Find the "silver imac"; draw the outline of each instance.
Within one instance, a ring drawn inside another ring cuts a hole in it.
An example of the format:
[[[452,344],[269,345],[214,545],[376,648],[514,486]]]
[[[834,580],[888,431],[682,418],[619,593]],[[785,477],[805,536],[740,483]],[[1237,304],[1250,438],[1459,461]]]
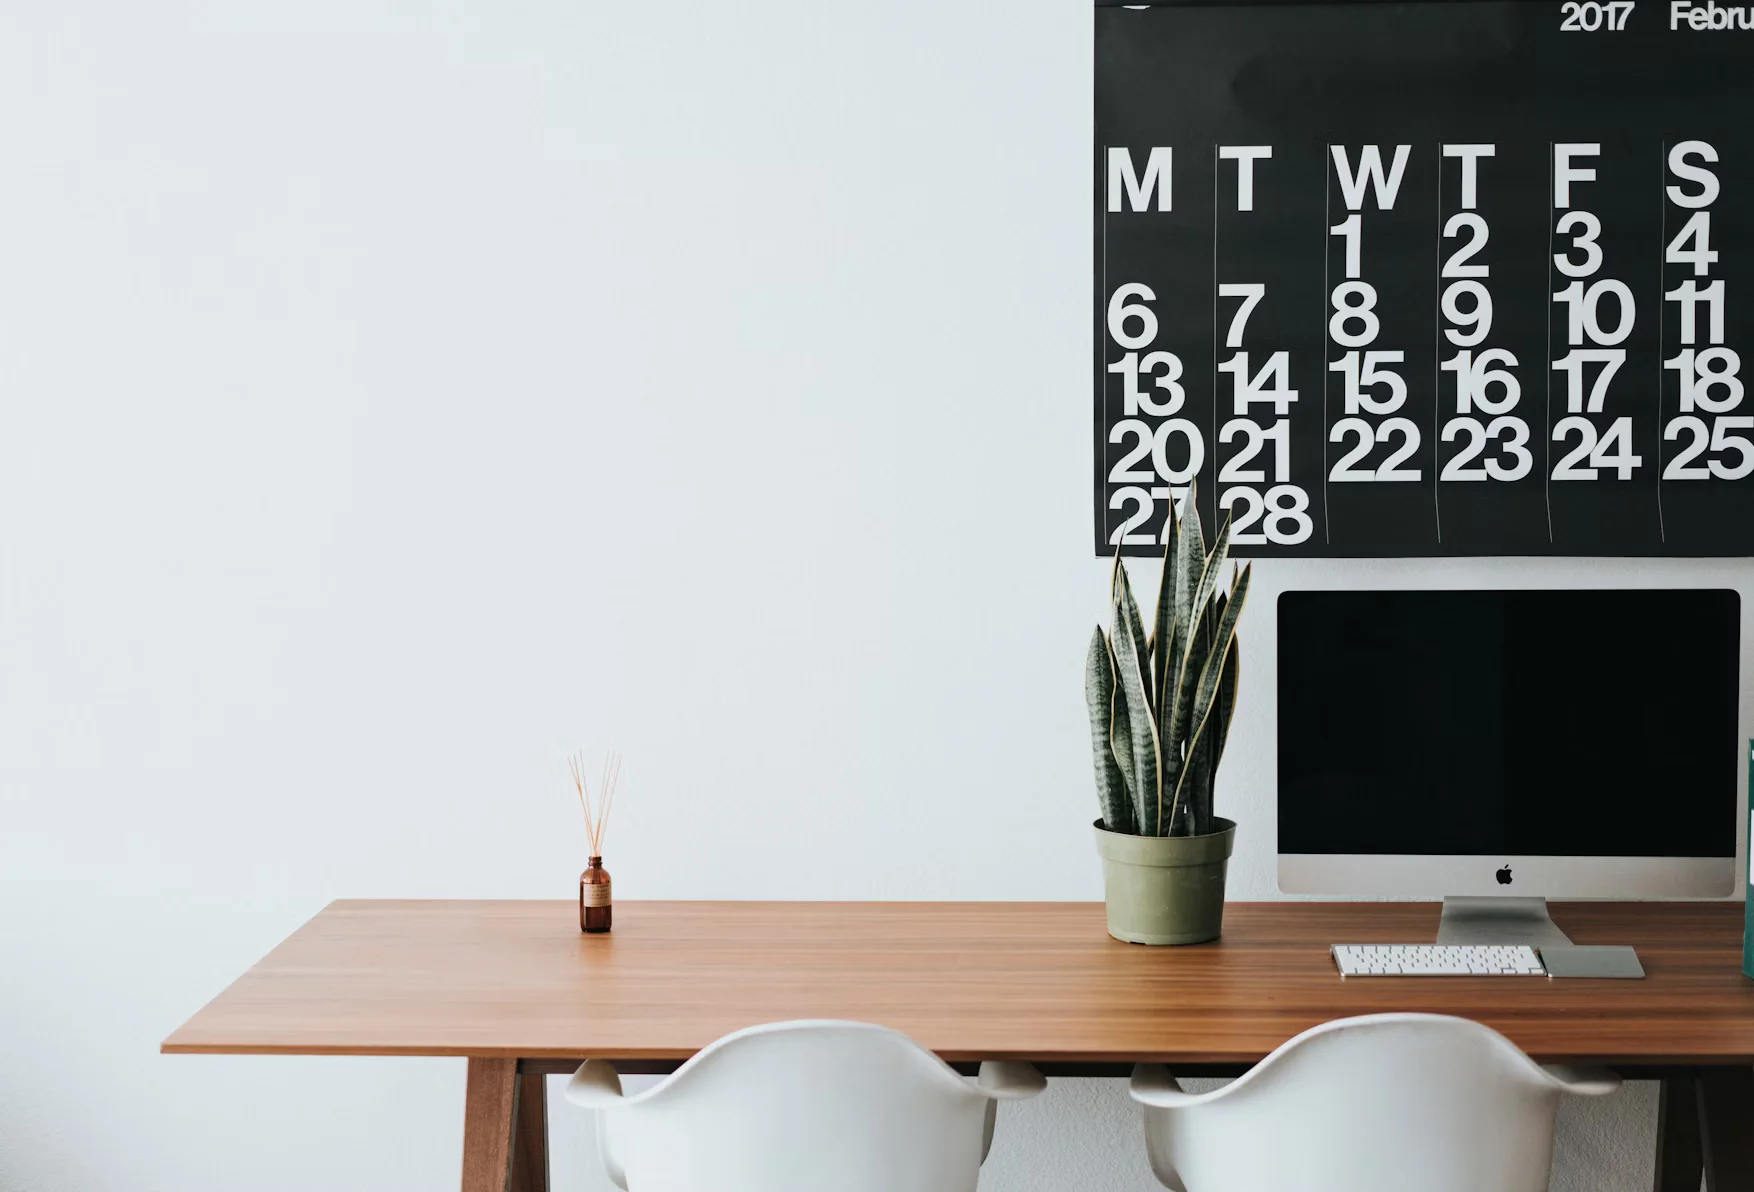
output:
[[[1720,897],[1733,891],[1738,813],[1739,594],[1732,590],[1544,590],[1540,591],[1292,591],[1281,594],[1277,609],[1278,883],[1288,893],[1446,899],[1439,942],[1559,943],[1565,938],[1545,915],[1545,898]]]

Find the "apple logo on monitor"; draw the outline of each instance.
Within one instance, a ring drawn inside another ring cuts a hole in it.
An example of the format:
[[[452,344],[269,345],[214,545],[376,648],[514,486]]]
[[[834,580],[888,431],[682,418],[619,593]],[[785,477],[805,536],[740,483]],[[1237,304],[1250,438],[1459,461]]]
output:
[[[1495,876],[1497,883],[1501,885],[1507,885],[1512,883],[1512,871],[1510,865],[1506,865],[1496,871]]]

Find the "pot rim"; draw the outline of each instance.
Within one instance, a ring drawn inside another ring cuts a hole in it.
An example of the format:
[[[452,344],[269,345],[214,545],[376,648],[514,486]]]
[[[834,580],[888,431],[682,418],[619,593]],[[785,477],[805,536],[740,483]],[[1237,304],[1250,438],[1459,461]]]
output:
[[[1235,821],[1219,816],[1213,816],[1214,825],[1224,825],[1211,833],[1186,836],[1151,836],[1135,833],[1117,833],[1104,828],[1101,819],[1093,820],[1092,828],[1102,836],[1122,840],[1165,841],[1186,841],[1209,840],[1228,834],[1234,835],[1237,825]]]
[[[1214,817],[1216,832],[1194,836],[1164,837],[1114,833],[1093,822],[1097,851],[1105,863],[1156,868],[1174,868],[1225,863],[1233,853],[1236,823],[1228,819]]]

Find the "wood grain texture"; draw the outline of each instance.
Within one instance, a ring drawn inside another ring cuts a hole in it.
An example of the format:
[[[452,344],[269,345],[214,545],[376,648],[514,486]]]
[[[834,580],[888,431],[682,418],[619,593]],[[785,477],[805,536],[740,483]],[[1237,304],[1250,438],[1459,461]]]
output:
[[[1131,946],[1106,937],[1101,904],[622,902],[611,934],[582,936],[574,902],[351,901],[333,903],[174,1033],[162,1048],[175,1053],[446,1055],[663,1061],[681,1060],[727,1032],[759,1022],[818,1016],[873,1021],[904,1031],[951,1061],[1010,1057],[1047,1063],[1252,1063],[1299,1031],[1334,1017],[1396,1009],[1458,1014],[1486,1022],[1541,1060],[1641,1065],[1754,1064],[1754,984],[1740,975],[1741,905],[1737,903],[1557,904],[1553,916],[1577,943],[1634,944],[1649,976],[1642,982],[1485,978],[1339,978],[1326,950],[1331,943],[1420,942],[1435,938],[1438,904],[1322,903],[1231,904],[1223,940],[1178,949]]]
[[[526,1070],[520,1065],[513,1129],[512,1168],[508,1185],[509,1192],[549,1192],[549,1168],[546,1083],[543,1073]]]
[[[470,1059],[467,1069],[461,1192],[508,1192],[516,1111],[518,1073],[516,1060],[497,1058]]]

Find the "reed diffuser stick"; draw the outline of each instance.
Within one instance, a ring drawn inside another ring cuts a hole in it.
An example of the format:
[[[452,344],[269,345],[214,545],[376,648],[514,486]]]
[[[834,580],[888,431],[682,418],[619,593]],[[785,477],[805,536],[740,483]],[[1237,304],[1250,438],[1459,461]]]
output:
[[[618,783],[622,754],[611,750],[605,758],[601,773],[598,795],[594,800],[589,790],[582,752],[569,755],[568,762],[583,814],[591,856],[601,856],[603,839]]]

